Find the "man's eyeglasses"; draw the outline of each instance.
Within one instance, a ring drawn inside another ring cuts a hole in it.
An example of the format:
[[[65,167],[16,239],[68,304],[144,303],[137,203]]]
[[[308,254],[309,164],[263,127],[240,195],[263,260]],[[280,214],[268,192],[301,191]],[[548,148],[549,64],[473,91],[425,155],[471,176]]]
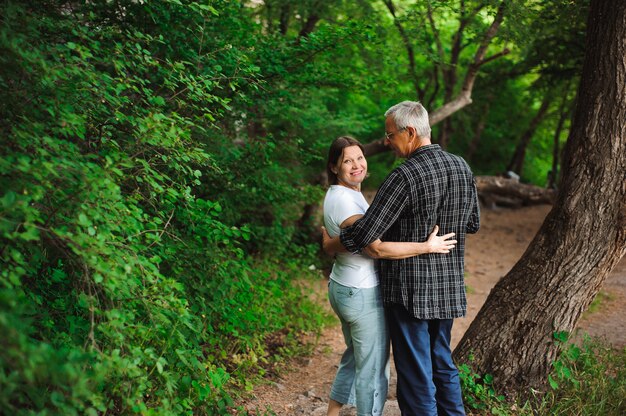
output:
[[[385,139],[387,140],[391,140],[392,137],[397,133],[399,133],[407,129],[407,127],[403,127],[405,128],[398,129],[396,133],[389,133],[385,132]]]

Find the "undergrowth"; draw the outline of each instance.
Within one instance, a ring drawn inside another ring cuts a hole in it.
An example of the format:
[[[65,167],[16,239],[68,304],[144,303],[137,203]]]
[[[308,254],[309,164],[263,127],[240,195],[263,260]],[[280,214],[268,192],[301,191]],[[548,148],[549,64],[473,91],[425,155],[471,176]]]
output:
[[[552,370],[548,378],[548,391],[543,393],[531,390],[529,397],[535,397],[522,403],[507,401],[503,395],[497,393],[493,386],[493,376],[487,374],[481,376],[472,371],[471,364],[461,364],[459,369],[466,408],[471,415],[519,416],[554,415],[623,416],[626,412],[626,348],[619,350],[612,347],[604,341],[586,336],[579,343],[567,342],[567,334],[556,333],[557,341],[562,343],[562,349],[558,359],[553,363]]]
[[[0,4],[0,221],[0,414],[23,415],[223,415],[231,413],[234,395],[250,389],[252,382],[283,357],[300,352],[302,334],[313,333],[321,326],[322,314],[295,282],[306,277],[306,260],[317,247],[293,249],[301,205],[319,199],[321,191],[280,163],[285,153],[298,154],[300,144],[277,146],[271,134],[245,146],[234,147],[221,122],[232,100],[255,92],[260,82],[258,68],[242,49],[236,48],[228,30],[240,20],[240,6],[232,2],[215,2],[215,7],[191,1],[140,2],[123,0],[116,8],[102,2],[63,2],[7,1]]]

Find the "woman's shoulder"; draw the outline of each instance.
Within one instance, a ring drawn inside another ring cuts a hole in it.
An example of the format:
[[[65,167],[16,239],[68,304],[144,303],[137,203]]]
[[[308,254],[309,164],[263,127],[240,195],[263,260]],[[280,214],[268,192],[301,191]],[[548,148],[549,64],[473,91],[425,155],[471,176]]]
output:
[[[359,196],[360,192],[352,190],[344,186],[340,185],[331,185],[328,190],[326,195],[338,198],[344,197],[353,199]]]
[[[347,212],[351,215],[360,214],[365,212],[369,206],[362,193],[337,184],[336,187],[328,190],[327,194],[324,201],[324,209],[325,215],[337,215],[343,218]]]

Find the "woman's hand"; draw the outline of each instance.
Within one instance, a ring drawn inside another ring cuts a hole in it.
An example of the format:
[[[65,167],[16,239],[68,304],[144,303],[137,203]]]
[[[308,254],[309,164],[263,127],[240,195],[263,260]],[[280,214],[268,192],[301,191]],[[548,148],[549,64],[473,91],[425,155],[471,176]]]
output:
[[[456,246],[457,240],[450,239],[455,236],[455,233],[449,233],[442,236],[437,236],[438,230],[439,232],[439,227],[436,225],[433,229],[426,242],[428,246],[428,253],[441,253],[443,254],[448,253]]]
[[[325,253],[330,256],[334,256],[336,252],[332,252],[330,249],[331,238],[326,229],[323,225],[321,228],[322,234],[322,247]]]
[[[339,253],[346,253],[347,251],[341,242],[339,236],[334,237],[330,237],[325,227],[321,226],[322,236],[322,247],[325,253],[330,256],[334,256]]]

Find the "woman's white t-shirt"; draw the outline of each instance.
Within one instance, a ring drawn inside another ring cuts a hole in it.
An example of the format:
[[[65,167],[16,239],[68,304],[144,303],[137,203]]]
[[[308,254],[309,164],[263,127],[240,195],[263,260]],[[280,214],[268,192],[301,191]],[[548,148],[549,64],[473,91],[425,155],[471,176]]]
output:
[[[333,237],[340,235],[340,226],[346,219],[355,215],[364,215],[369,206],[362,193],[340,185],[331,185],[324,200],[324,223],[329,235]],[[330,275],[331,279],[344,286],[360,288],[370,288],[378,285],[378,278],[373,259],[364,255],[348,253],[338,253]]]

